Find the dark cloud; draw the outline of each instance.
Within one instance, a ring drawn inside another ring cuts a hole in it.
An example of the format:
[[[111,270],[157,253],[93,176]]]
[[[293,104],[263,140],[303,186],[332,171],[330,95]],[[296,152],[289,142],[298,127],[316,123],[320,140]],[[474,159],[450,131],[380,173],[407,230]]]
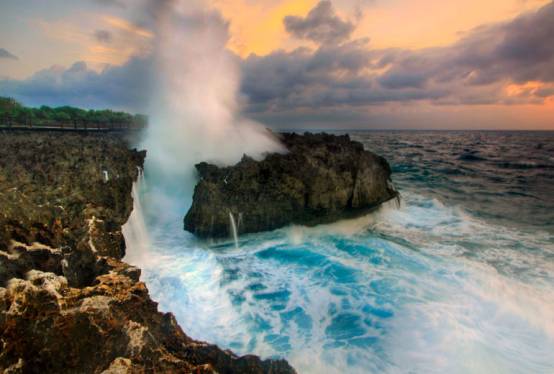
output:
[[[49,105],[53,106],[64,105],[73,105],[85,108],[113,108],[138,112],[143,111],[148,100],[150,89],[150,83],[149,79],[152,68],[151,60],[135,58],[124,65],[119,67],[109,67],[98,73],[88,68],[85,62],[78,62],[66,69],[58,65],[38,72],[26,80],[0,80],[0,96],[8,96],[13,97],[28,105]]]
[[[431,103],[441,107],[455,105],[541,103],[554,94],[554,1],[538,11],[524,14],[509,22],[476,28],[452,46],[411,51],[398,49],[371,50],[366,40],[330,39],[315,49],[301,48],[291,51],[277,51],[265,56],[252,55],[243,60],[238,57],[243,72],[242,91],[245,97],[245,111],[257,118],[287,118],[296,112],[306,116],[325,113],[345,113],[397,105],[408,106],[412,103]],[[110,67],[99,73],[92,71],[83,63],[78,63],[67,69],[56,67],[44,70],[25,80],[0,80],[0,95],[8,95],[33,105],[47,104],[52,105],[68,104],[86,107],[111,107],[141,112],[151,92],[148,78],[154,75],[151,59],[134,58],[121,67]],[[506,87],[511,84],[523,84],[531,80],[543,83],[509,92]],[[312,21],[319,18],[313,15],[314,9],[302,22]]]
[[[18,60],[18,57],[11,53],[5,49],[4,48],[0,48],[0,59],[5,59]]]
[[[122,1],[124,0],[91,0],[94,2],[102,5],[109,6],[116,6],[122,8],[126,8],[126,4]]]
[[[535,12],[524,14],[509,22],[475,29],[464,38],[451,46],[444,48],[427,49],[406,54],[391,62],[391,69],[379,79],[383,87],[396,88],[419,86],[423,88],[429,85],[447,84],[462,85],[466,87],[489,85],[504,81],[523,83],[531,81],[554,82],[554,1]]]
[[[547,97],[554,96],[554,86],[552,86],[550,87],[537,90],[535,94],[539,97],[545,98]]]
[[[321,108],[370,105],[391,102],[405,102],[426,100],[438,105],[454,105],[540,103],[546,98],[553,95],[551,84],[554,80],[554,1],[535,12],[524,14],[509,22],[479,27],[451,46],[418,50],[370,50],[364,41],[352,41],[339,44],[326,44],[315,50],[301,49],[291,52],[278,51],[264,57],[252,56],[244,61],[244,75],[243,91],[252,104],[250,108],[253,112],[274,111],[283,111],[306,108]],[[505,88],[508,84],[522,84],[530,81],[537,81],[546,84],[544,88],[523,90],[519,94],[508,95]],[[309,15],[304,21],[318,19]]]
[[[393,74],[388,74],[378,79],[379,82],[383,87],[391,89],[404,88],[422,88],[427,78],[426,74],[422,73],[421,74],[413,73],[404,73],[401,72]]]
[[[343,20],[337,16],[333,7],[330,1],[325,0],[319,2],[308,14],[305,18],[294,16],[288,16],[284,18],[284,24],[287,31],[292,35],[300,39],[307,39],[322,44],[336,44],[348,40],[355,27],[353,23]]]
[[[535,13],[528,14],[520,17],[505,26],[502,40],[497,46],[495,50],[495,54],[499,59],[503,59],[505,63],[504,69],[514,68],[514,74],[511,75],[515,81],[524,81],[532,79],[546,81],[554,81],[554,1]]]
[[[351,106],[355,107],[392,102],[398,102],[422,100],[436,100],[449,94],[442,88],[423,90],[416,87],[397,90],[382,87],[368,71],[379,68],[382,59],[387,57],[392,51],[370,51],[357,41],[341,45],[322,47],[314,51],[299,49],[289,53],[283,51],[279,51],[263,57],[251,56],[244,61],[243,69],[244,73],[243,90],[251,105],[249,110],[254,112],[291,110],[295,108],[312,108]]]
[[[107,30],[96,30],[94,33],[94,37],[98,42],[102,43],[107,44],[111,43],[113,36],[111,32]]]

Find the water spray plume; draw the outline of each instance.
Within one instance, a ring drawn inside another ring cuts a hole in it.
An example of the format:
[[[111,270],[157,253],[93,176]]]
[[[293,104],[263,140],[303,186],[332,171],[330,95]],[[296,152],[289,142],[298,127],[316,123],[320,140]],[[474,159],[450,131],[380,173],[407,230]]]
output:
[[[192,193],[196,180],[194,165],[202,160],[220,164],[235,164],[245,153],[254,158],[260,158],[267,152],[283,151],[282,146],[265,127],[241,116],[239,103],[240,71],[238,59],[225,48],[229,37],[228,24],[217,11],[208,9],[197,0],[155,1],[151,10],[155,24],[156,41],[154,53],[155,79],[149,112],[150,122],[141,147],[148,150],[145,168],[147,178],[142,183],[141,194],[134,193],[135,209],[129,221],[127,238],[129,246],[142,253],[148,240],[144,223],[150,218],[167,223],[181,221],[191,202]],[[142,218],[142,210],[146,216]]]
[[[282,150],[281,146],[264,127],[241,116],[239,103],[240,71],[237,58],[225,48],[229,38],[228,25],[218,12],[201,7],[197,1],[164,1],[156,11],[157,44],[155,56],[157,80],[150,113],[151,123],[147,132],[145,145],[149,152],[147,170],[154,169],[161,173],[172,175],[186,175],[192,171],[195,163],[205,160],[221,164],[231,164],[237,162],[245,153],[257,159],[267,152]]]

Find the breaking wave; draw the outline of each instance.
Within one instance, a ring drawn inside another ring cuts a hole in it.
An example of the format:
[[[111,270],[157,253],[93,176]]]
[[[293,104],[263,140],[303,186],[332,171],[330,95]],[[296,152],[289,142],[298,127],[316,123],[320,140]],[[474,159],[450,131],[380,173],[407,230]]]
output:
[[[242,236],[237,248],[232,240],[213,243],[199,241],[181,229],[181,213],[175,210],[173,224],[160,225],[154,216],[146,220],[153,246],[147,256],[141,256],[133,263],[144,269],[143,277],[162,310],[174,313],[184,330],[194,338],[213,342],[242,354],[252,353],[267,357],[286,357],[300,373],[341,372],[437,372],[524,372],[547,373],[552,371],[554,360],[554,287],[553,236],[547,232],[528,233],[489,223],[459,208],[446,205],[438,199],[409,192],[404,194],[401,206],[387,205],[374,214],[361,218],[313,228],[294,226],[268,233]]]

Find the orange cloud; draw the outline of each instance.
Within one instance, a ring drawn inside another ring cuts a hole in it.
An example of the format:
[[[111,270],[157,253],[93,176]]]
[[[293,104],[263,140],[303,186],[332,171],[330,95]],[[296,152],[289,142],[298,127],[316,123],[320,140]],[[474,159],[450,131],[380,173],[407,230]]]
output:
[[[414,1],[408,0],[403,1],[375,2],[375,5],[364,9],[364,15],[355,34],[359,37],[364,36],[371,38],[373,46],[377,48],[389,48],[393,47],[411,49],[449,45],[459,39],[463,33],[483,24],[498,22],[512,19],[523,12],[536,9],[550,2],[550,0],[530,0],[526,1],[516,0],[467,0],[463,1],[423,0]]]
[[[265,55],[277,49],[295,44],[288,37],[283,24],[283,18],[288,15],[304,15],[317,4],[318,0],[288,0],[253,2],[249,0],[238,0],[234,1],[222,0],[212,0],[211,5],[220,11],[226,19],[230,20],[230,27],[231,37],[228,47],[240,56],[245,57],[252,53],[260,55]]]
[[[151,40],[155,34],[149,30],[135,25],[124,19],[108,15],[100,16],[100,27],[113,31],[114,36],[109,44],[99,43],[96,39],[92,40],[89,38],[87,45],[87,51],[83,58],[85,61],[92,63],[95,68],[100,69],[107,65],[119,65],[123,64],[130,58],[134,56],[148,54],[151,48]]]
[[[130,57],[147,54],[150,50],[151,40],[154,35],[151,31],[136,25],[124,19],[110,15],[98,14],[87,14],[87,16],[81,15],[77,17],[66,18],[55,21],[35,20],[31,23],[37,26],[51,39],[63,43],[64,47],[60,48],[65,54],[58,57],[58,63],[70,65],[77,60],[86,61],[93,69],[100,70],[107,65],[123,65]],[[94,36],[94,32],[99,29],[107,29],[114,35],[109,44],[99,42]],[[85,19],[76,23],[75,18]]]
[[[541,82],[537,81],[531,81],[521,84],[510,84],[505,87],[506,94],[511,97],[522,96],[527,96],[537,94],[538,90],[545,86],[545,84]]]
[[[66,20],[62,20],[49,22],[41,19],[30,20],[31,24],[40,28],[42,32],[51,38],[71,43],[83,43],[86,37],[86,34],[80,25],[74,24],[73,22]]]
[[[483,24],[508,20],[525,11],[537,9],[551,0],[469,0],[456,2],[440,0],[404,0],[369,2],[361,8],[358,0],[333,1],[340,15],[351,19],[361,9],[362,15],[354,34],[355,38],[370,37],[374,48],[390,48],[394,47],[412,49],[449,45],[459,39],[463,33]],[[231,39],[228,47],[244,58],[251,53],[265,55],[276,49],[290,49],[301,44],[287,34],[283,25],[283,18],[288,15],[305,16],[320,0],[211,0],[210,5],[221,11],[231,24]]]
[[[521,98],[532,99],[539,103],[541,103],[545,105],[554,107],[554,84],[537,81],[529,81],[521,84],[512,83],[505,86],[504,91],[509,98]]]
[[[153,33],[147,29],[143,28],[131,23],[124,19],[113,16],[108,15],[103,17],[103,20],[109,25],[113,27],[127,32],[132,33],[140,37],[147,38],[153,38]]]

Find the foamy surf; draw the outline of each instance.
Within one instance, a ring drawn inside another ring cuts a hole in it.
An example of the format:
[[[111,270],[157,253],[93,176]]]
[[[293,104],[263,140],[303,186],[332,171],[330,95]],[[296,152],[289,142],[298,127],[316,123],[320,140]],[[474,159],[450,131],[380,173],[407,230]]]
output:
[[[286,357],[301,373],[340,372],[435,373],[496,372],[551,372],[554,357],[553,282],[548,276],[551,264],[542,260],[553,248],[547,232],[532,238],[529,251],[521,250],[522,240],[531,239],[526,232],[509,231],[471,216],[461,208],[448,206],[436,199],[407,193],[400,207],[387,206],[370,216],[315,228],[291,227],[269,233],[242,236],[237,248],[233,239],[211,246],[182,231],[179,223],[158,225],[155,218],[146,222],[152,245],[147,256],[133,257],[134,244],[129,241],[128,260],[144,270],[143,277],[162,310],[174,313],[182,327],[194,338],[210,341],[243,354],[252,353],[267,357]],[[472,240],[483,244],[483,250],[467,254]],[[522,272],[520,264],[528,264],[529,268]]]
[[[260,158],[268,151],[284,151],[266,130],[240,115],[239,72],[235,59],[223,49],[230,35],[220,15],[192,1],[161,2],[158,10],[156,64],[160,75],[144,147],[148,149],[145,183],[134,189],[135,209],[124,232],[128,246],[126,260],[143,269],[143,279],[162,310],[173,312],[187,334],[243,354],[284,357],[301,373],[445,373],[529,373],[552,373],[554,369],[554,300],[551,169],[541,169],[549,150],[529,150],[536,142],[535,136],[520,135],[524,141],[511,143],[510,154],[497,152],[512,136],[489,134],[414,133],[356,134],[366,147],[386,157],[393,167],[395,182],[404,197],[401,206],[387,206],[364,218],[311,228],[294,226],[264,234],[234,236],[225,242],[201,242],[182,230],[182,220],[190,201],[195,180],[193,164],[202,160],[224,164],[237,162],[244,153]],[[229,216],[230,227],[240,225],[240,217]],[[534,163],[532,168],[514,167],[514,162]]]

